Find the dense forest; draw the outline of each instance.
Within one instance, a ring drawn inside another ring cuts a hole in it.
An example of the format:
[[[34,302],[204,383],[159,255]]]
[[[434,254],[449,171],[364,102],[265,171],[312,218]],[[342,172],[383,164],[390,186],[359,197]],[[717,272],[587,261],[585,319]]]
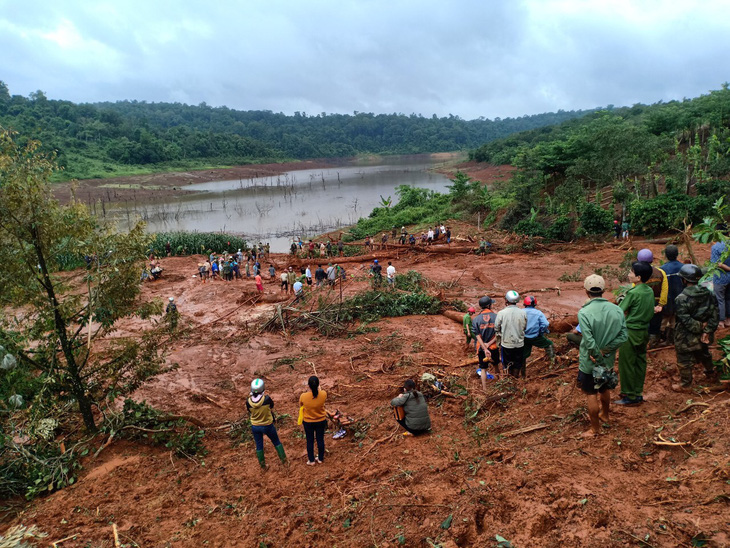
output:
[[[584,228],[587,232],[601,232],[609,229],[616,215],[629,218],[635,230],[646,233],[683,228],[684,222],[697,223],[711,212],[714,200],[730,193],[730,90],[726,84],[720,89],[694,99],[597,111],[556,125],[533,129],[487,143],[470,153],[471,159],[498,164],[511,164],[519,169],[511,181],[491,194],[491,199],[508,210],[501,218],[501,226],[532,235],[545,235],[555,220],[567,225],[566,216],[587,224]]]
[[[177,103],[154,103],[127,101],[113,103],[77,104],[67,101],[48,99],[41,90],[26,97],[11,95],[6,84],[0,81],[0,126],[19,132],[21,139],[38,139],[46,151],[56,151],[62,171],[54,174],[54,179],[93,178],[160,170],[246,164],[299,159],[354,156],[360,154],[414,154],[472,149],[484,143],[513,133],[559,123],[584,115],[592,111],[564,111],[513,118],[464,120],[457,116],[441,117],[424,117],[420,115],[356,113],[351,115],[321,113],[314,115],[298,112],[293,115],[263,111],[238,111],[225,107],[193,106]]]

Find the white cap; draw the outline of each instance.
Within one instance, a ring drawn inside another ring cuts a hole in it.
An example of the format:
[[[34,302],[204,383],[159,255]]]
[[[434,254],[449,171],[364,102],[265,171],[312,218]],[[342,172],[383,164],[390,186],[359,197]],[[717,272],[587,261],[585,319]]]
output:
[[[174,301],[174,297],[169,297],[169,301]]]

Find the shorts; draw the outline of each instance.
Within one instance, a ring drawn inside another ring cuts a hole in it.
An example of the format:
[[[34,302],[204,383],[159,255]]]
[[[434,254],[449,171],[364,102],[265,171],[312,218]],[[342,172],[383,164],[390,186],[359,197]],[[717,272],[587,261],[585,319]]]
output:
[[[594,379],[592,374],[587,374],[579,370],[577,378],[577,385],[584,393],[589,395],[593,395],[606,392],[608,388],[604,386],[599,389],[595,389]]]

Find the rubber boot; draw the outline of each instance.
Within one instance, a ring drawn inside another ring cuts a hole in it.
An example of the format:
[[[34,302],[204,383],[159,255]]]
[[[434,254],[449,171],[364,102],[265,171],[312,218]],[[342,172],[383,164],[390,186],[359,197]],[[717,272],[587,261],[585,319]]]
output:
[[[665,331],[665,339],[668,344],[673,345],[674,343],[674,328],[668,327],[667,327]]]
[[[266,468],[264,452],[263,450],[257,450],[256,453],[257,458],[262,469]]]
[[[283,444],[281,444],[275,447],[275,448],[280,459],[282,463],[286,463],[286,455],[283,446]]]
[[[551,366],[555,364],[555,352],[554,347],[555,346],[551,345],[546,349],[546,353],[549,359]]]
[[[655,334],[651,334],[648,341],[647,348],[654,348],[658,346],[659,346],[660,340],[659,341],[659,336]]]

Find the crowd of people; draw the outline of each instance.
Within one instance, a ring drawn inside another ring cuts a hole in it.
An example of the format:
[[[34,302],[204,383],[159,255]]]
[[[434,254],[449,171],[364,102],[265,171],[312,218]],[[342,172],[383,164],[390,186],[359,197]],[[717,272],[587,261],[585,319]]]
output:
[[[652,266],[653,254],[648,248],[640,250],[627,275],[632,287],[614,304],[603,298],[606,285],[603,277],[593,274],[584,279],[584,286],[588,299],[578,312],[578,326],[567,338],[579,346],[579,368],[577,384],[587,396],[591,427],[583,436],[591,436],[600,433],[600,421],[609,421],[610,389],[620,386],[619,398],[614,403],[620,405],[639,405],[644,403],[643,392],[646,373],[648,345],[661,338],[674,344],[679,380],[671,386],[676,391],[688,391],[692,388],[694,364],[702,363],[707,381],[716,382],[718,377],[709,349],[718,325],[730,326],[728,320],[727,283],[730,276],[730,260],[718,262],[725,248],[718,245],[712,258],[721,272],[713,278],[713,291],[700,282],[704,274],[699,266],[677,262],[678,252],[677,246],[669,245],[665,250],[667,262],[659,267]],[[555,356],[552,342],[545,335],[549,330],[549,324],[543,313],[538,310],[536,297],[529,295],[523,299],[524,308],[518,308],[519,296],[516,291],[508,291],[504,297],[506,306],[496,314],[492,310],[494,300],[486,295],[479,300],[480,312],[472,318],[473,308],[464,316],[463,328],[467,346],[475,345],[479,366],[477,370],[486,389],[487,369],[490,365],[494,368],[494,378],[508,375],[525,377],[525,361],[534,346],[544,349],[552,362]],[[618,374],[613,370],[617,351],[618,355]]]
[[[678,247],[669,244],[664,251],[666,261],[659,267],[654,266],[653,253],[648,249],[640,250],[627,275],[632,287],[613,304],[603,297],[607,285],[601,275],[593,274],[584,279],[587,300],[578,313],[578,324],[567,339],[579,346],[579,363],[576,384],[586,394],[590,428],[582,436],[588,437],[600,434],[600,424],[609,420],[612,388],[620,387],[616,405],[642,405],[648,349],[662,340],[674,344],[679,380],[671,386],[676,391],[686,391],[692,388],[694,364],[700,362],[709,381],[718,379],[709,349],[717,327],[730,327],[730,260],[718,261],[726,250],[724,242],[712,246],[711,261],[719,267],[710,287],[701,281],[704,272],[697,266],[678,261]],[[521,296],[515,291],[507,291],[504,297],[504,307],[496,313],[494,298],[485,295],[478,301],[479,313],[472,306],[462,320],[467,348],[476,352],[478,364],[477,372],[486,391],[488,379],[526,377],[526,363],[534,347],[543,349],[552,364],[555,360],[554,342],[547,336],[550,326],[534,295]],[[324,407],[327,395],[319,386],[319,379],[315,375],[308,380],[309,391],[301,395],[299,423],[305,431],[308,465],[313,466],[325,460],[324,434],[328,415]],[[258,291],[263,291],[260,265],[269,252],[264,246],[256,246],[246,253],[211,255],[198,267],[202,283],[218,278],[229,281],[242,278],[241,264],[247,278],[254,274]],[[282,462],[286,462],[286,455],[276,432],[272,398],[264,393],[264,380],[254,379],[247,405],[259,463],[264,467],[263,437],[270,438]],[[331,262],[325,267],[320,263],[313,273],[309,265],[296,272],[290,265],[278,278],[272,262],[268,269],[269,280],[281,280],[281,292],[294,294],[296,302],[304,297],[305,288],[333,287],[335,283],[346,279],[345,268]],[[409,378],[404,384],[402,394],[391,401],[397,422],[405,429],[404,435],[420,435],[430,431],[431,423],[426,398]],[[374,287],[382,287],[383,267],[375,259],[368,270]],[[450,230],[442,225],[426,232],[427,244],[443,236],[449,240]],[[335,248],[331,242],[319,244],[319,257],[329,257],[335,251],[342,253],[341,240]],[[177,323],[178,312],[172,296],[166,312],[172,327]],[[388,286],[395,287],[396,269],[389,261],[386,276]],[[310,258],[315,258],[318,248],[311,240],[305,247]],[[387,247],[388,235],[384,234],[380,244]],[[401,240],[412,237],[403,228]],[[150,266],[159,268],[159,263],[152,258]],[[372,238],[367,237],[365,245],[372,246]],[[306,244],[293,242],[298,249]],[[614,367],[618,353],[618,368]]]

